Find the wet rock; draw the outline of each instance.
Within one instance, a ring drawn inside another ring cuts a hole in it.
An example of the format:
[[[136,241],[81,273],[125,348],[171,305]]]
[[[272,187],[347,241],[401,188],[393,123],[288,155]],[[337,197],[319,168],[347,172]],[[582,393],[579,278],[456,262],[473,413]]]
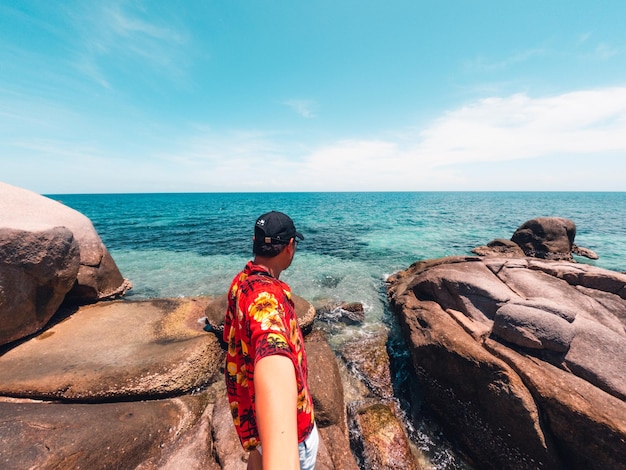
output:
[[[0,402],[0,461],[4,468],[134,468],[146,460],[157,459],[200,419],[207,403],[204,396],[189,396],[162,400],[96,404],[77,404]]]
[[[396,417],[393,411],[386,405],[382,403],[376,403],[371,405],[357,406],[350,414],[361,440],[357,445],[362,446],[363,468],[396,470],[403,469],[420,469],[417,461],[411,452],[410,443],[401,424]]]
[[[131,286],[130,282],[124,279],[89,219],[82,214],[58,202],[35,193],[0,182],[0,227],[24,231],[41,232],[57,227],[66,227],[72,234],[78,244],[80,263],[75,284],[67,295],[65,300],[80,304],[88,303],[123,295]]]
[[[362,324],[365,318],[365,312],[362,303],[358,302],[349,303],[343,302],[342,303],[326,305],[316,310],[316,317],[320,320],[328,322],[339,322],[348,325],[355,325]]]
[[[587,265],[563,261],[542,260],[530,258],[487,257],[481,258],[456,257],[417,263],[389,278],[388,290],[391,308],[396,313],[410,349],[416,379],[420,382],[426,402],[480,468],[625,468],[615,463],[626,461],[623,454],[626,440],[626,368],[626,326],[625,275]],[[593,436],[592,443],[584,445],[585,436]]]
[[[207,299],[176,299],[134,302],[114,301],[82,307],[70,317],[48,329],[35,338],[10,350],[0,357],[0,395],[44,399],[61,399],[79,401],[104,401],[132,397],[160,397],[186,393],[208,384],[216,377],[223,362],[223,353],[215,337],[204,332],[198,319],[202,317]]]
[[[365,335],[346,342],[340,347],[339,352],[342,357],[353,371],[377,397],[384,399],[392,398],[394,394],[391,380],[390,363],[389,356],[387,350],[387,343],[388,335],[386,330],[381,329],[374,335]]]
[[[23,338],[42,329],[55,313],[74,284],[79,270],[79,247],[71,231],[64,227],[55,227],[38,231],[27,231],[0,227],[0,345]]]

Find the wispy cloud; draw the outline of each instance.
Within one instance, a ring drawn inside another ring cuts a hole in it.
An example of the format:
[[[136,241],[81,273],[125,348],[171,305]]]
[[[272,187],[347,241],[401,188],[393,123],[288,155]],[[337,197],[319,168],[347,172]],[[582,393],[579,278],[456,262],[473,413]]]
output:
[[[607,43],[598,43],[594,51],[594,56],[602,60],[607,60],[620,55],[624,54],[626,51],[626,47],[618,47],[611,45]]]
[[[577,45],[581,45],[585,43],[592,37],[592,33],[590,32],[585,32],[579,36],[577,41]]]
[[[483,73],[488,72],[492,72],[506,70],[514,66],[528,61],[540,56],[544,56],[548,53],[545,49],[537,48],[532,49],[528,49],[516,52],[502,59],[490,59],[481,55],[464,62],[463,66],[466,71]]]
[[[316,117],[317,104],[314,100],[298,99],[293,99],[284,101],[282,103],[301,116],[305,118],[312,118]]]
[[[76,45],[75,67],[98,83],[107,88],[111,88],[111,79],[107,76],[112,66],[124,64],[128,67],[138,66],[156,68],[160,74],[176,78],[189,61],[190,51],[186,48],[191,38],[182,27],[176,27],[175,20],[164,24],[162,19],[157,21],[151,17],[147,8],[141,8],[141,3],[121,2],[96,3],[79,12],[67,13],[80,38]],[[101,65],[107,60],[107,70]]]

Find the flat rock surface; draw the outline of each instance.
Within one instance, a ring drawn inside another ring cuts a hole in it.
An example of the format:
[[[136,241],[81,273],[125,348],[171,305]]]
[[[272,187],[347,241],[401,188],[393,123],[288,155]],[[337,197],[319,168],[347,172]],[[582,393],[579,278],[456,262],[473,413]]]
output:
[[[13,348],[0,357],[0,395],[16,397],[44,399],[62,399],[78,401],[104,401],[129,397],[162,397],[186,393],[209,383],[218,372],[223,360],[223,353],[215,336],[204,331],[201,321],[209,299],[172,299],[134,302],[122,301],[106,302],[80,308],[69,317],[46,330],[36,337]]]
[[[156,457],[174,443],[180,434],[197,422],[205,406],[205,400],[201,395],[162,400],[95,404],[68,404],[33,402],[26,403],[0,402],[0,468],[9,469],[45,468],[50,469],[77,469],[134,468],[145,460]]]

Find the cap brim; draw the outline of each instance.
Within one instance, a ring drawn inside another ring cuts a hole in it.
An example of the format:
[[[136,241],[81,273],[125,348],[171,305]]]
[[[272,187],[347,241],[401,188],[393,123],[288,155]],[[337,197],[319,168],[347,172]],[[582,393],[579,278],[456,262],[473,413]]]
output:
[[[296,235],[295,233],[296,237],[297,237],[301,240],[304,240],[304,238],[302,234],[296,231]]]

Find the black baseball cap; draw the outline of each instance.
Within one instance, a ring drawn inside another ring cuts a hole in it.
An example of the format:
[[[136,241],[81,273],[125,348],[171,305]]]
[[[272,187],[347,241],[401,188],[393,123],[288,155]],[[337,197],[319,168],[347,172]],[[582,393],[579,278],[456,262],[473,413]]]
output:
[[[265,244],[288,244],[291,239],[296,237],[304,241],[303,235],[297,231],[291,218],[282,212],[272,211],[260,216],[255,223],[254,240],[255,247]]]

